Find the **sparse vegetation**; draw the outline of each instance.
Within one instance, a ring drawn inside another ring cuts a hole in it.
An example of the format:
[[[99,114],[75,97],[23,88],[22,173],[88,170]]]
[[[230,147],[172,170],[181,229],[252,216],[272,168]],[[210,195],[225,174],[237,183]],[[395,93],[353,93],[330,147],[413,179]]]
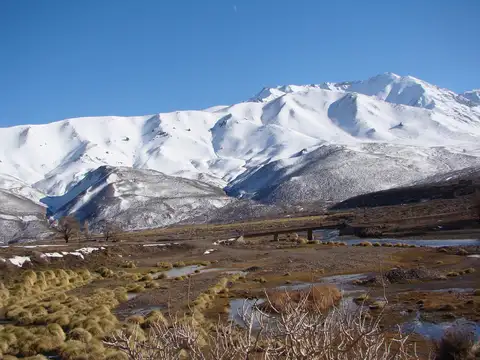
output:
[[[312,312],[305,305],[305,300],[297,303],[290,302],[281,313],[274,315],[253,316],[247,313],[241,315],[245,327],[239,330],[232,326],[220,324],[212,325],[212,331],[206,332],[199,327],[195,317],[188,319],[171,319],[168,324],[161,322],[154,324],[142,340],[127,330],[116,333],[104,341],[106,345],[127,354],[129,360],[152,359],[169,359],[186,358],[195,360],[206,359],[221,359],[215,355],[222,354],[222,359],[252,358],[259,359],[310,359],[331,360],[335,359],[350,360],[364,359],[369,360],[411,360],[418,359],[413,344],[408,342],[408,336],[402,333],[388,334],[382,330],[378,319],[372,319],[366,312],[358,311],[353,317],[340,308],[326,313]],[[344,344],[340,350],[337,344]]]

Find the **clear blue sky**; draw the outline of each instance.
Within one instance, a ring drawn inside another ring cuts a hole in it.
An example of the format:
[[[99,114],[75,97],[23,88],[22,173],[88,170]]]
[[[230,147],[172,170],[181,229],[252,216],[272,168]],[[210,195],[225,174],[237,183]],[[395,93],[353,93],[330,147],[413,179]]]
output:
[[[71,117],[99,115],[139,115],[185,109],[199,109],[214,105],[235,103],[246,99],[265,86],[362,79],[387,71],[405,75],[409,74],[458,92],[480,87],[480,41],[479,34],[480,0],[400,0],[396,1],[356,0],[327,1],[313,0],[80,0],[0,0],[0,126],[33,123],[43,123]]]

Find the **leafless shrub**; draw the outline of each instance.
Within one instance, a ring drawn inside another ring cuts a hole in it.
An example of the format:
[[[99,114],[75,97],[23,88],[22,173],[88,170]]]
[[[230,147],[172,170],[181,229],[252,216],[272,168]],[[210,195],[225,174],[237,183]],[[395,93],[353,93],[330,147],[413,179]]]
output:
[[[60,219],[57,226],[57,230],[62,236],[66,243],[70,242],[69,241],[72,237],[77,235],[80,229],[80,225],[76,218],[72,216],[65,216]]]
[[[99,225],[100,232],[102,233],[104,241],[106,242],[111,241],[116,241],[119,233],[121,232],[121,228],[116,222],[107,220],[103,220]]]
[[[414,345],[407,343],[408,337],[398,330],[387,333],[380,328],[380,317],[373,318],[361,309],[352,313],[344,306],[337,307],[325,314],[317,311],[311,311],[306,304],[308,295],[298,302],[292,302],[285,306],[282,312],[274,313],[265,313],[255,306],[253,311],[245,307],[239,312],[245,327],[240,327],[231,322],[227,324],[219,323],[208,332],[197,326],[192,318],[171,321],[169,325],[162,323],[154,324],[145,338],[140,338],[135,331],[121,331],[107,340],[105,344],[125,353],[129,360],[154,360],[187,358],[194,360],[272,359],[337,360],[403,360],[418,359]]]

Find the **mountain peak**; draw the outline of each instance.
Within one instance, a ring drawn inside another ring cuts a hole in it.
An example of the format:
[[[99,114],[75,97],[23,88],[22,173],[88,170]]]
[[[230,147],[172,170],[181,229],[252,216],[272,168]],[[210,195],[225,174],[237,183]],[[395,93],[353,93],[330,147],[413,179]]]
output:
[[[459,95],[447,89],[443,89],[410,75],[403,76],[390,72],[385,72],[369,78],[365,80],[353,81],[347,81],[335,83],[327,82],[319,84],[303,85],[287,85],[272,87],[266,87],[249,101],[266,103],[284,95],[290,93],[316,91],[320,89],[346,93],[350,93],[355,92],[394,104],[425,108],[430,110],[438,106],[448,113],[450,107],[456,103],[460,103],[469,106],[473,106],[480,103],[480,92],[475,90]]]
[[[480,105],[480,89],[472,89],[474,90],[466,91],[460,95],[462,95],[462,96],[470,101],[476,105]]]

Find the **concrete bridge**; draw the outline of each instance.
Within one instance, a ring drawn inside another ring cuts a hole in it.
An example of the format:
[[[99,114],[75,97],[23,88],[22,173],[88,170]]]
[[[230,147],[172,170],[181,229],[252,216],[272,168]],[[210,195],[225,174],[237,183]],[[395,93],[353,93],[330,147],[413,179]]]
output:
[[[349,226],[344,223],[337,223],[326,225],[324,224],[316,226],[309,226],[290,228],[272,230],[251,232],[246,232],[243,236],[245,238],[249,238],[265,236],[273,236],[274,241],[278,241],[281,234],[297,233],[306,232],[307,234],[307,240],[314,240],[314,236],[313,234],[315,230],[339,230],[344,229]]]

